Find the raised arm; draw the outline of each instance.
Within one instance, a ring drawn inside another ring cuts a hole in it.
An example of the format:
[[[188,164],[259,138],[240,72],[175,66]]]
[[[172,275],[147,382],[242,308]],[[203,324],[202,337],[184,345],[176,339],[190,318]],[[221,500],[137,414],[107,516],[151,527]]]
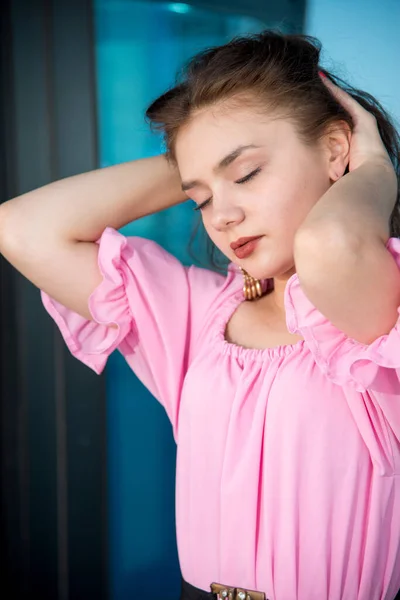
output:
[[[0,206],[0,252],[21,274],[60,303],[87,318],[91,318],[88,308],[88,298],[101,279],[97,263],[98,246],[95,242],[107,226],[117,229],[139,218],[182,202],[188,198],[181,190],[181,183],[178,171],[169,164],[163,154],[93,171],[54,182],[8,201]]]

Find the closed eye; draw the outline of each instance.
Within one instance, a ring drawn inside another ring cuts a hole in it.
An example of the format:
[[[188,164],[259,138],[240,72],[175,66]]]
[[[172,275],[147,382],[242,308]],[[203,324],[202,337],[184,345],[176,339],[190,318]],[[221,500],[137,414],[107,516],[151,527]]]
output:
[[[259,167],[244,177],[240,179],[235,181],[236,184],[242,184],[247,182],[251,180],[262,170],[261,167]],[[212,197],[195,207],[194,208],[193,210],[200,210],[202,209],[210,203],[212,199]]]
[[[259,167],[252,172],[246,176],[239,180],[235,181],[235,183],[240,184],[245,183],[249,181],[255,177],[261,170],[261,168]]]

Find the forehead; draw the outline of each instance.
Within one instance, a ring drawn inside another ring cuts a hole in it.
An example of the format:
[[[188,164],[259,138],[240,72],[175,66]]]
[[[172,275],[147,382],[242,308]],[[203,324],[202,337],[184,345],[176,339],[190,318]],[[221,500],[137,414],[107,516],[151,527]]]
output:
[[[208,167],[212,168],[223,158],[238,146],[251,144],[264,148],[276,149],[284,143],[287,144],[295,134],[293,125],[287,120],[266,114],[262,114],[261,111],[249,108],[231,109],[225,106],[204,109],[194,114],[188,123],[179,130],[175,142],[175,154],[179,169],[182,175],[189,176],[195,171],[197,166],[203,168]],[[249,153],[258,151],[254,150]]]

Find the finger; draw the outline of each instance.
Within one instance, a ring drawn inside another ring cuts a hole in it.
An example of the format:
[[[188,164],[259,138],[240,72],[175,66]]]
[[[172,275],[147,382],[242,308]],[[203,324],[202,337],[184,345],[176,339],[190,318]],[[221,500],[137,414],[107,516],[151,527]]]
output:
[[[353,97],[331,81],[329,78],[320,71],[320,77],[323,82],[339,102],[356,120],[360,117],[363,112],[367,112]]]

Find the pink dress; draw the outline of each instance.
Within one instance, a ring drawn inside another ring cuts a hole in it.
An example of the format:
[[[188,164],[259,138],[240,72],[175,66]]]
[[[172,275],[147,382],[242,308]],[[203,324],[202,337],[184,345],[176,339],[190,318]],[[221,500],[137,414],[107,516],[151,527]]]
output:
[[[366,346],[353,340],[334,327],[305,297],[295,273],[285,288],[285,305],[288,330],[305,338],[295,344],[267,349],[247,349],[225,341],[225,325],[243,298],[241,272],[231,264],[226,277],[205,269],[185,266],[154,242],[137,237],[127,237],[107,227],[99,240],[98,262],[104,279],[88,299],[93,321],[88,321],[42,293],[43,304],[57,324],[72,354],[100,375],[111,352],[118,349],[139,378],[164,407],[171,422],[177,449],[176,511],[178,548],[182,575],[192,585],[210,591],[211,581],[264,592],[268,600],[393,600],[400,586],[400,318],[392,331]],[[400,267],[400,240],[392,237],[386,245]],[[117,322],[118,329],[106,327]]]

